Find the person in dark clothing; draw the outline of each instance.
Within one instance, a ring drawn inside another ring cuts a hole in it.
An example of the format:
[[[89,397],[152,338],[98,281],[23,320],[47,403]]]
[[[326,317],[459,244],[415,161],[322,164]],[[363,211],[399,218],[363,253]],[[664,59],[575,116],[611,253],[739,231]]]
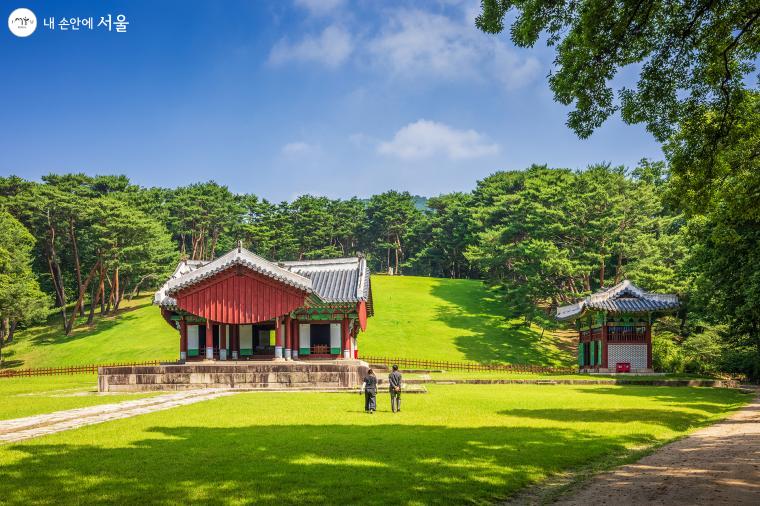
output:
[[[360,392],[360,393],[364,392],[365,398],[365,412],[374,413],[376,409],[377,379],[372,369],[369,369],[367,375],[364,379]]]
[[[391,374],[389,376],[389,384],[392,412],[400,412],[400,397],[402,380],[402,376],[398,369],[398,365],[393,365]]]

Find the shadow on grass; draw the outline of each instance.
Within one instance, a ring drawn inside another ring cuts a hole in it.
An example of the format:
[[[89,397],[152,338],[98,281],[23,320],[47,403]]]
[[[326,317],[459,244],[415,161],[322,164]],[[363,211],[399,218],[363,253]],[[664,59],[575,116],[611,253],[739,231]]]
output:
[[[568,409],[514,409],[500,412],[500,414],[516,417],[546,420],[569,423],[582,423],[593,422],[604,423],[641,423],[661,425],[675,431],[684,431],[693,426],[706,424],[709,418],[686,412],[644,408],[640,409],[597,409],[591,408],[586,410]]]
[[[190,426],[150,428],[151,436],[117,447],[110,446],[29,444],[9,447],[20,455],[17,461],[0,466],[0,495],[8,504],[101,502],[123,504],[208,502],[213,503],[302,504],[306,503],[377,504],[399,503],[450,504],[493,501],[507,497],[522,487],[557,472],[579,466],[598,456],[625,453],[627,444],[650,441],[646,435],[607,437],[576,431],[519,427],[452,428],[416,425],[297,425],[255,426],[226,428]]]
[[[737,390],[708,388],[653,386],[629,386],[613,388],[598,386],[592,389],[576,389],[576,391],[595,395],[606,395],[641,397],[643,396],[663,402],[670,406],[704,411],[711,414],[718,414],[726,411],[726,399],[732,397],[737,405],[746,402],[755,394],[742,392]],[[631,413],[637,413],[633,409]]]
[[[434,284],[431,294],[457,306],[457,310],[447,306],[439,310],[436,318],[451,327],[463,330],[475,335],[458,336],[455,342],[457,348],[465,354],[466,359],[483,363],[499,362],[504,363],[565,364],[573,359],[564,349],[557,350],[548,348],[542,340],[541,333],[532,328],[510,322],[504,307],[504,302],[488,292],[480,285],[471,282],[464,286],[453,281]]]

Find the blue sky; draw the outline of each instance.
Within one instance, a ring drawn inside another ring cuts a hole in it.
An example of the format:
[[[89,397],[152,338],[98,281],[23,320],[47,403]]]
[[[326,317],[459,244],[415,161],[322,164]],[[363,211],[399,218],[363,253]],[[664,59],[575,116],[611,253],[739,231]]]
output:
[[[662,159],[660,147],[643,128],[612,119],[587,140],[579,140],[565,125],[567,108],[554,102],[545,80],[554,55],[542,45],[530,50],[514,48],[505,35],[491,37],[476,30],[473,21],[478,1],[385,2],[337,0],[226,1],[82,1],[52,2],[2,0],[4,21],[16,7],[29,7],[39,19],[35,34],[17,39],[4,25],[0,31],[1,91],[0,172],[35,179],[49,172],[123,173],[143,186],[176,186],[212,178],[238,192],[250,192],[275,200],[290,199],[305,192],[333,197],[366,196],[393,188],[427,196],[473,188],[476,181],[498,170],[521,169],[535,163],[578,169],[603,161],[631,166],[643,157]],[[124,13],[130,23],[125,34],[99,29],[61,32],[43,27],[43,18],[98,17]]]

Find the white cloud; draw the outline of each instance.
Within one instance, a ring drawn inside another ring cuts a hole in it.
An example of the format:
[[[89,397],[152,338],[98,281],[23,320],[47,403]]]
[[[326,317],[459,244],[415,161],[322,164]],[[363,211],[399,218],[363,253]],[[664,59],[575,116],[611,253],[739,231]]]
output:
[[[481,134],[473,130],[458,130],[442,123],[426,120],[419,120],[403,127],[397,131],[392,140],[380,143],[377,149],[379,153],[408,160],[426,158],[443,155],[451,159],[463,159],[494,155],[499,152],[499,145],[490,142]]]
[[[527,84],[535,78],[540,70],[540,63],[534,57],[523,57],[514,49],[497,37],[480,32],[474,25],[473,10],[466,10],[461,19],[419,10],[400,9],[391,13],[388,23],[383,27],[378,35],[368,42],[368,50],[374,62],[394,75],[407,79],[444,78],[455,80],[483,79],[500,81],[511,89]]]
[[[341,27],[334,25],[330,25],[317,36],[308,36],[296,43],[292,43],[285,39],[281,39],[272,49],[269,56],[269,61],[274,64],[280,64],[290,61],[310,61],[324,64],[329,67],[336,67],[340,65],[349,57],[353,50],[353,41],[350,33]]]
[[[298,141],[300,142],[293,142],[285,144],[280,151],[285,155],[300,155],[313,153],[319,150],[319,147],[308,143]]]
[[[483,33],[474,26],[474,18],[480,9],[476,4],[461,4],[452,16],[418,9],[399,8],[395,9],[381,9],[380,26],[352,32],[334,22],[319,33],[306,35],[300,40],[280,39],[272,49],[269,56],[270,63],[281,64],[292,61],[311,61],[335,68],[349,61],[352,56],[355,62],[394,79],[417,82],[444,81],[473,81],[501,83],[506,89],[515,89],[533,82],[540,73],[543,66],[538,60],[508,44],[506,36],[496,36]],[[310,10],[321,9],[326,12],[337,8],[342,2],[335,0],[329,0],[324,4],[318,0],[297,0],[298,4]]]
[[[324,15],[334,11],[345,4],[345,0],[295,0],[296,5],[307,10],[314,15]]]

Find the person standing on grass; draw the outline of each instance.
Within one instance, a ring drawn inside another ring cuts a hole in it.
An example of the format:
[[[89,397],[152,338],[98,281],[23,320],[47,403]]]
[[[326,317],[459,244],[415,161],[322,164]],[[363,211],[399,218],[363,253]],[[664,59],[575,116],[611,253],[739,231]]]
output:
[[[376,409],[377,379],[372,369],[369,369],[367,375],[364,379],[360,390],[360,394],[363,392],[365,396],[365,412],[374,413]]]
[[[389,377],[389,384],[392,412],[400,412],[400,397],[402,380],[402,376],[398,369],[398,366],[394,364],[392,367],[392,371]]]

